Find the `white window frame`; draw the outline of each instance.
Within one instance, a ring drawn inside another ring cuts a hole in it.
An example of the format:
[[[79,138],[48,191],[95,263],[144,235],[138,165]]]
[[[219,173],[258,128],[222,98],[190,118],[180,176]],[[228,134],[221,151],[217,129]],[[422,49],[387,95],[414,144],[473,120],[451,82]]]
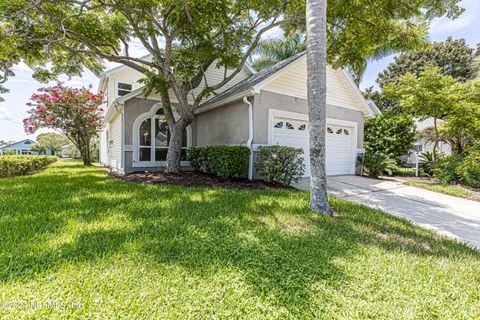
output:
[[[280,118],[297,120],[309,122],[309,118],[308,114],[287,111],[275,109],[269,109],[268,114],[268,145],[273,145],[274,125],[275,118]],[[357,159],[358,143],[358,123],[354,121],[343,120],[339,119],[330,118],[326,117],[326,125],[349,127],[351,128],[352,144],[352,163],[351,167],[350,174],[355,174],[355,168]]]
[[[133,168],[150,167],[162,167],[166,166],[166,161],[140,161],[140,155],[139,151],[140,145],[140,137],[139,132],[140,126],[143,122],[149,118],[152,118],[151,125],[151,134],[152,144],[153,145],[149,146],[151,154],[150,159],[155,159],[155,153],[156,147],[154,146],[155,128],[155,121],[153,121],[157,111],[162,108],[160,104],[155,104],[150,111],[139,115],[135,120],[133,126],[133,161],[132,166]],[[192,131],[191,126],[186,127],[187,139],[187,148],[192,146]],[[187,161],[181,161],[181,166],[188,166],[191,164]]]
[[[118,93],[119,90],[126,91],[128,90],[123,89],[119,89],[119,84],[128,84],[132,86],[132,88],[129,93],[133,92],[135,90],[134,87],[134,83],[133,81],[125,80],[115,80],[115,98],[121,97]]]

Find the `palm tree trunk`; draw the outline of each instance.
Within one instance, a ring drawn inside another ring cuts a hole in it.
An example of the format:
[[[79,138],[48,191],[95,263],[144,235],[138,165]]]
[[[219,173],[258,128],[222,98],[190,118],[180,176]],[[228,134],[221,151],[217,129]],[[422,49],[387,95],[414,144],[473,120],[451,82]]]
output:
[[[307,75],[308,97],[308,108],[310,123],[309,129],[310,145],[311,185],[310,208],[318,213],[327,214],[334,213],[328,201],[326,189],[326,171],[325,167],[326,151],[326,70],[327,66],[326,57],[326,14],[327,0],[307,0],[306,4],[307,32]]]

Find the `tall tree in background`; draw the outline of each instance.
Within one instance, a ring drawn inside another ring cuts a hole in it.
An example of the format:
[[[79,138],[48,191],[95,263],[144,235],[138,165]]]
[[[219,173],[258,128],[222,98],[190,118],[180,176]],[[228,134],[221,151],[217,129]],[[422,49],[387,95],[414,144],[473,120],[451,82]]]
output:
[[[307,51],[307,81],[310,147],[311,187],[310,204],[311,209],[317,212],[329,214],[334,213],[329,203],[326,188],[327,186],[325,162],[326,156],[326,91],[327,55],[327,0],[307,0],[306,8]]]
[[[466,43],[464,39],[454,39],[449,37],[445,42],[436,42],[424,49],[406,53],[396,57],[394,62],[388,65],[386,69],[378,75],[377,82],[381,88],[390,83],[398,81],[399,78],[408,73],[412,73],[418,75],[428,67],[438,67],[441,74],[450,76],[461,82],[467,81],[476,77],[479,71],[479,55],[480,51],[469,47]]]
[[[53,155],[58,155],[59,152],[61,152],[63,147],[69,144],[69,140],[63,135],[52,132],[41,134],[36,138],[37,142],[33,145],[31,149],[38,152],[46,152],[51,151]]]
[[[434,132],[435,136],[432,156],[432,160],[435,161],[435,154],[440,139],[440,135],[438,129],[438,119],[442,119],[452,113],[458,101],[457,95],[453,94],[452,88],[459,82],[451,76],[441,75],[439,67],[428,67],[417,75],[413,73],[408,73],[400,77],[396,82],[392,82],[385,86],[383,90],[387,96],[398,100],[401,106],[420,120],[424,120],[428,118],[433,118],[434,124]]]
[[[414,23],[405,21],[403,22],[399,22],[399,32],[397,33],[387,35],[380,45],[372,48],[363,53],[363,60],[358,60],[349,66],[355,83],[359,87],[369,62],[373,61],[377,61],[393,54],[426,48],[429,42],[428,23]]]
[[[280,38],[270,38],[262,40],[254,51],[253,56],[252,66],[255,70],[260,71],[276,64],[306,50],[305,35],[299,31],[292,34],[288,34],[284,37]]]

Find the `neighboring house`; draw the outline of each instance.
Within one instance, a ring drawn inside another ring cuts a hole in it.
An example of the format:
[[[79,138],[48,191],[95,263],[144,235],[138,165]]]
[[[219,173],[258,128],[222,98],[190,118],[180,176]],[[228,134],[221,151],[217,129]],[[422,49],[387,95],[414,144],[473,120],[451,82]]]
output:
[[[31,147],[35,144],[35,141],[28,139],[26,139],[21,141],[17,142],[1,147],[0,148],[0,154],[9,153],[14,153],[20,155],[24,155],[39,154],[36,152],[31,151]],[[11,151],[6,151],[8,150],[13,150]]]
[[[424,138],[418,140],[413,143],[422,147],[421,148],[420,154],[426,152],[432,152],[433,150],[434,142]],[[415,122],[417,132],[421,132],[428,128],[433,128],[434,124],[433,118],[429,118],[423,121],[417,120]],[[449,144],[440,140],[438,143],[437,151],[449,155],[451,154],[451,148]],[[414,151],[412,150],[406,158],[407,164],[412,164],[416,163],[416,156]],[[442,120],[438,120],[438,125],[442,124]]]
[[[306,55],[302,53],[260,72],[256,73],[247,66],[226,86],[216,96],[206,100],[196,111],[193,123],[187,128],[183,147],[213,145],[246,145],[254,152],[259,145],[285,145],[303,148],[305,159],[309,158],[309,147],[307,97]],[[100,80],[99,92],[104,92],[107,98],[107,108],[104,128],[100,135],[100,162],[115,171],[124,174],[136,171],[155,171],[165,165],[169,134],[161,106],[160,97],[155,95],[144,98],[142,94],[142,88],[138,81],[143,75],[133,70],[122,66],[107,72]],[[357,154],[363,146],[364,129],[364,118],[374,116],[380,112],[374,104],[366,101],[348,73],[343,70],[335,70],[329,67],[327,77],[327,152],[326,167],[328,175],[345,175],[354,174]],[[223,79],[223,70],[212,67],[206,71],[207,82],[213,85]],[[254,176],[253,155],[250,160],[249,178]],[[307,161],[306,177],[311,175]],[[182,161],[182,165],[188,166],[188,162]],[[172,101],[176,101],[172,93]]]

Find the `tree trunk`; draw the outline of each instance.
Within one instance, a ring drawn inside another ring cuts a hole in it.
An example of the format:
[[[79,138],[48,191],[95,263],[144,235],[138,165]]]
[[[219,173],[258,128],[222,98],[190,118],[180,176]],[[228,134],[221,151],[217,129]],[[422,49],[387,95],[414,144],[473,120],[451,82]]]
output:
[[[308,107],[310,123],[309,131],[310,139],[311,190],[310,203],[310,208],[319,213],[331,214],[333,211],[328,201],[326,187],[326,171],[325,167],[326,149],[326,69],[327,65],[326,58],[326,0],[307,0],[306,6],[307,28],[307,67]]]
[[[435,162],[436,160],[436,152],[438,145],[439,139],[439,135],[437,123],[437,117],[434,117],[434,125],[435,139],[432,154],[432,162]]]
[[[187,125],[185,121],[181,120],[181,121],[176,122],[171,128],[169,124],[170,136],[171,134],[168,149],[166,163],[167,161],[166,168],[166,172],[171,173],[177,173],[181,172],[181,167],[180,163],[181,159],[182,146],[183,136]]]
[[[90,166],[91,164],[90,146],[90,142],[91,138],[83,137],[82,137],[75,139],[71,139],[71,141],[76,141],[75,145],[76,145],[80,153],[80,155],[82,159],[85,166]]]

